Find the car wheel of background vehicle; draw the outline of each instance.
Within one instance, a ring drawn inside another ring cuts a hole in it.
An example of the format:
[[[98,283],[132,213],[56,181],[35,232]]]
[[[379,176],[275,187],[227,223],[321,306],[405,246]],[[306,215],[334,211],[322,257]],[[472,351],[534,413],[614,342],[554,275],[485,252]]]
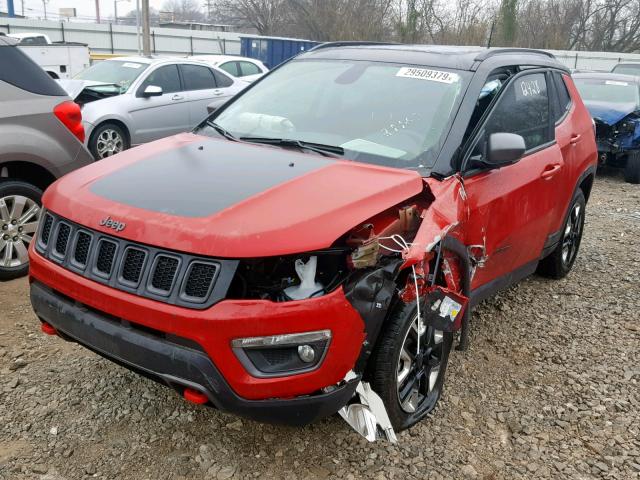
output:
[[[28,260],[27,249],[36,231],[41,209],[41,201],[42,191],[32,185],[21,181],[7,180],[0,182],[0,280],[8,280],[26,275],[28,271]]]
[[[396,432],[406,429],[418,422],[433,410],[441,394],[447,364],[454,334],[437,330],[425,325],[418,333],[417,311],[415,302],[408,305],[400,301],[393,308],[390,317],[386,322],[369,365],[371,382],[372,387],[384,402],[391,422]],[[420,338],[420,347],[418,353],[418,338]]]
[[[572,200],[569,212],[562,231],[562,235],[557,246],[550,255],[543,259],[539,264],[538,269],[538,273],[549,278],[558,279],[562,278],[569,273],[574,263],[578,253],[583,231],[586,206],[586,202],[582,190],[578,189]]]
[[[89,148],[95,159],[98,160],[103,159],[121,152],[129,148],[128,136],[121,127],[113,123],[104,123],[95,129],[91,136],[89,144]]]
[[[624,177],[626,182],[633,184],[640,184],[640,152],[634,151],[629,154],[627,160],[624,173]]]

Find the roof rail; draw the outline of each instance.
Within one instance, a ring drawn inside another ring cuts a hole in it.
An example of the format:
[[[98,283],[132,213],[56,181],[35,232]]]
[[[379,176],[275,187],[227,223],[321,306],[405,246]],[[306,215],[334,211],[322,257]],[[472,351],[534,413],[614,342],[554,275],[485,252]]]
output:
[[[325,42],[313,47],[312,49],[308,50],[308,52],[326,48],[340,47],[363,46],[371,46],[400,45],[399,43],[388,42],[362,41],[337,41],[333,42]]]
[[[512,54],[516,53],[525,54],[535,54],[545,56],[553,59],[557,59],[552,53],[541,50],[524,48],[491,48],[477,55],[475,59],[477,61],[482,61],[493,56],[504,54]]]

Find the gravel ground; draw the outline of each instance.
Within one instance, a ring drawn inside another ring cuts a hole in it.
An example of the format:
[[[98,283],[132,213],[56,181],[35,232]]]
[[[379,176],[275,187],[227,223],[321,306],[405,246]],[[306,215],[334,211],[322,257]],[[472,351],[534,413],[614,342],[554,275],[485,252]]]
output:
[[[41,334],[29,304],[26,279],[0,284],[0,479],[144,479],[311,478],[546,479],[640,478],[640,326],[637,315],[640,308],[640,187],[625,184],[617,174],[608,173],[597,179],[587,211],[587,222],[581,252],[571,276],[555,283],[535,276],[482,305],[474,312],[471,350],[452,354],[443,399],[433,416],[400,436],[396,446],[381,442],[369,445],[336,416],[300,430],[260,424],[183,402],[174,392],[137,376],[77,346]]]

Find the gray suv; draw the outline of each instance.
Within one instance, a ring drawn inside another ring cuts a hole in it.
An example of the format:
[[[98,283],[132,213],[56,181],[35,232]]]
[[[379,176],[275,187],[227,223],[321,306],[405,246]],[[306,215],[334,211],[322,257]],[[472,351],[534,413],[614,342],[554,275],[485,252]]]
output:
[[[64,90],[18,48],[15,40],[1,36],[0,44],[0,281],[25,275],[28,270],[27,248],[35,232],[39,218],[42,192],[59,177],[93,161],[92,157],[83,145],[84,133],[80,108],[69,98]]]

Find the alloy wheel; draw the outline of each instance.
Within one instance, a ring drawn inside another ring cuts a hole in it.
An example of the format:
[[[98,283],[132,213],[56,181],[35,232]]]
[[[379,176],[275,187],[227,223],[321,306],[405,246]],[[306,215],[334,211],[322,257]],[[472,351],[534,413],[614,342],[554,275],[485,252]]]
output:
[[[583,226],[583,219],[582,219],[584,212],[582,207],[579,203],[575,203],[572,209],[566,224],[563,236],[562,245],[562,261],[564,265],[571,265],[577,254]]]
[[[437,385],[445,353],[443,332],[423,325],[420,329],[417,314],[405,336],[400,352],[397,368],[397,394],[399,403],[403,411],[413,413],[431,409],[438,397]]]
[[[41,209],[35,201],[24,196],[15,195],[0,198],[0,267],[10,268],[24,266],[28,261],[27,249],[36,231]]]
[[[124,140],[119,132],[109,128],[102,131],[96,139],[96,150],[100,159],[102,159],[116,154],[124,150]]]

